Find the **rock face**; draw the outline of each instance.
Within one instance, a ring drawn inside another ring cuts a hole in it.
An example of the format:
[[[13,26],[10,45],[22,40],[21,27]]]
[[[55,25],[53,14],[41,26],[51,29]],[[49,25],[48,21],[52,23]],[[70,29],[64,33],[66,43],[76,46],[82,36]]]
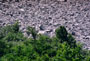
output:
[[[18,20],[22,26],[21,27],[22,32],[24,28],[24,30],[25,30],[27,26],[32,26],[36,27],[36,29],[42,33],[46,33],[50,36],[53,36],[55,33],[55,29],[60,26],[62,25],[65,26],[70,33],[74,35],[73,36],[77,39],[75,40],[85,43],[85,48],[89,48],[90,46],[90,0],[67,0],[67,2],[63,2],[56,0],[11,0],[11,3],[10,0],[7,0],[7,1],[3,3],[0,0],[0,25],[4,26],[6,24],[14,24],[12,23],[16,21],[14,20]],[[47,30],[52,30],[47,33],[46,29]],[[44,26],[41,26],[42,25]]]
[[[67,0],[59,0],[57,1],[67,2]]]

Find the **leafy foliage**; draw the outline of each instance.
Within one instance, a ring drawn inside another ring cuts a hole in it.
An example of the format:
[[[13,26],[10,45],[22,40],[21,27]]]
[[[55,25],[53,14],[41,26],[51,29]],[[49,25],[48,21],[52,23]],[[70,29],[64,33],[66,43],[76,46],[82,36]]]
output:
[[[82,45],[80,43],[78,44],[71,34],[68,33],[65,27],[61,26],[57,29],[56,30],[56,36],[55,36],[51,38],[47,36],[39,34],[38,35],[35,29],[36,28],[30,27],[28,27],[27,30],[28,35],[32,34],[32,37],[34,38],[30,38],[24,37],[23,33],[19,30],[19,24],[17,21],[16,23],[12,25],[8,25],[4,27],[3,26],[0,30],[0,61],[90,61],[90,51],[88,50],[86,50],[82,49]]]
[[[60,26],[60,27],[56,29],[56,37],[62,41],[60,41],[61,43],[66,42],[72,47],[76,47],[76,40],[71,36],[73,35],[69,34],[64,26]]]
[[[8,47],[6,43],[0,40],[0,57],[7,53],[8,51],[7,52],[8,48]]]
[[[27,29],[28,30],[27,33],[28,35],[32,34],[33,39],[36,39],[37,33],[35,29],[35,28],[28,26]]]
[[[64,26],[62,26],[57,29],[56,30],[56,34],[57,38],[61,39],[61,42],[66,41],[67,41],[67,37],[68,33]]]

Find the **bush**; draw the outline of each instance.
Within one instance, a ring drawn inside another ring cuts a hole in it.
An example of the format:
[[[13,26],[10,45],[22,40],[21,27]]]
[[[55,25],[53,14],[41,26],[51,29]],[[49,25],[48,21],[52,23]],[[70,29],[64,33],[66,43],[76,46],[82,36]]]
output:
[[[8,33],[13,33],[11,34],[20,32],[19,29],[19,23],[17,21],[16,23],[12,25],[8,25],[1,28],[0,31],[0,38],[5,38],[3,37],[7,36]]]
[[[30,27],[28,27],[27,30],[28,30],[27,32],[28,34],[32,34],[32,37],[34,38],[30,38],[24,37],[24,36],[22,32],[20,32],[19,27],[19,25],[17,21],[16,23],[12,25],[8,25],[4,27],[3,26],[0,30],[0,61],[89,61],[90,59],[90,51],[88,50],[86,50],[82,49],[82,45],[80,43],[78,44],[71,34],[69,34],[65,28],[66,27],[61,26],[57,29],[56,30],[56,36],[55,36],[51,38],[47,36],[39,34],[39,36],[37,33],[35,29],[36,28]]]
[[[58,40],[59,38],[61,43],[66,42],[72,47],[76,47],[76,40],[71,36],[73,35],[69,34],[65,28],[66,27],[61,26],[60,27],[56,29],[56,38],[57,36]]]
[[[19,31],[19,23],[17,21],[15,24],[11,26],[14,33],[20,32]]]
[[[31,34],[34,40],[35,38],[36,40],[37,33],[35,29],[35,28],[28,26],[27,29],[28,30],[27,33],[29,36]]]
[[[15,33],[9,32],[6,37],[3,38],[4,40],[9,41],[23,41],[24,39],[23,34],[19,32],[17,33]]]
[[[0,40],[0,57],[4,55],[8,52],[8,46],[4,41]]]
[[[57,29],[56,29],[55,33],[56,31],[56,37],[60,39],[62,43],[63,42],[68,40],[67,37],[68,33],[64,26],[61,26]]]

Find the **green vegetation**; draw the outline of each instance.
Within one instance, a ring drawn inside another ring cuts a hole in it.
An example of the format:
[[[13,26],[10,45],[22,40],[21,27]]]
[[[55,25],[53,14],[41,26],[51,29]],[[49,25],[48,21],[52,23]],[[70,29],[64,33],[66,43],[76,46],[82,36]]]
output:
[[[24,37],[23,33],[19,30],[19,24],[17,21],[16,23],[12,25],[8,25],[1,28],[0,29],[0,61],[90,61],[90,51],[88,50],[82,49],[82,45],[80,43],[76,43],[76,41],[71,34],[69,34],[65,28],[66,27],[61,26],[57,29],[56,30],[56,36],[55,36],[51,38],[47,36],[41,34],[37,34],[36,30],[34,29],[36,28],[28,27],[27,30],[27,34],[29,35],[31,34],[33,38],[30,38]]]

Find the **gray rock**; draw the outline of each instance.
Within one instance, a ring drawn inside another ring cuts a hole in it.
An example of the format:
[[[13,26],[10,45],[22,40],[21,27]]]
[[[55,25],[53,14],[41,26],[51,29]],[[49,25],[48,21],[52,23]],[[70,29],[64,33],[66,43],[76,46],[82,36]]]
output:
[[[75,36],[76,35],[75,32],[71,32],[73,33],[71,34]]]
[[[3,23],[3,21],[0,21],[0,23]]]
[[[42,25],[40,25],[39,29],[40,27],[40,30],[45,30],[45,27]]]

